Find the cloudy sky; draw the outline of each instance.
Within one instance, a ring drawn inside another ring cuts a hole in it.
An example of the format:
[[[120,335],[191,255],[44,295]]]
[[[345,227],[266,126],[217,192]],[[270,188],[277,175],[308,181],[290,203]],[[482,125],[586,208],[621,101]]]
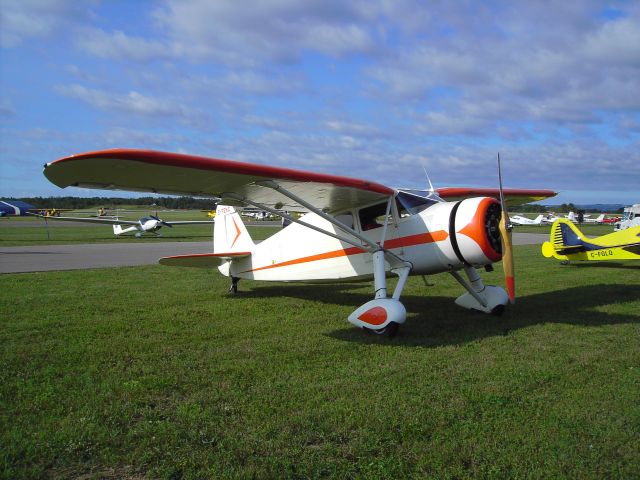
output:
[[[640,201],[640,2],[545,1],[267,0],[252,2],[217,0],[100,1],[96,0],[0,0],[0,196],[106,195],[102,192],[56,188],[42,176],[43,163],[74,153],[115,147],[140,148],[181,152],[367,178],[395,187],[425,187],[425,167],[436,186],[496,186],[496,152],[502,155],[506,186],[551,188],[562,192],[553,202],[631,203]]]

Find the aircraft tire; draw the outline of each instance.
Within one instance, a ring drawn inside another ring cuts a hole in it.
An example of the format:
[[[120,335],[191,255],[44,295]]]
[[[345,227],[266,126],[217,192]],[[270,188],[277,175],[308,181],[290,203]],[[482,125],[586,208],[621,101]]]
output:
[[[396,336],[399,329],[399,324],[396,322],[389,322],[385,327],[378,329],[372,329],[364,328],[369,332],[376,335],[385,336],[389,338],[393,338]]]

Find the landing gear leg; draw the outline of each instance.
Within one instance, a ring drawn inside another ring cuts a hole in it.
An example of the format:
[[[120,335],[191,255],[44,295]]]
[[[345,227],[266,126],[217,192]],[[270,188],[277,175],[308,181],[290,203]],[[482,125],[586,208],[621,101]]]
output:
[[[238,283],[240,279],[239,277],[231,277],[232,281],[231,285],[228,291],[229,295],[233,295],[237,294],[238,288]]]
[[[399,277],[398,283],[391,298],[387,298],[387,290],[384,251],[380,250],[373,253],[375,298],[356,309],[348,318],[349,322],[374,334],[392,337],[397,333],[399,325],[405,322],[406,316],[405,308],[399,299],[411,269],[411,264],[405,262],[393,270]]]
[[[464,269],[469,281],[467,282],[457,271],[450,271],[451,275],[468,291],[456,299],[455,303],[465,308],[493,314],[498,316],[502,314],[508,302],[508,297],[506,293],[502,288],[493,286],[485,286],[474,267],[469,266],[465,266]]]

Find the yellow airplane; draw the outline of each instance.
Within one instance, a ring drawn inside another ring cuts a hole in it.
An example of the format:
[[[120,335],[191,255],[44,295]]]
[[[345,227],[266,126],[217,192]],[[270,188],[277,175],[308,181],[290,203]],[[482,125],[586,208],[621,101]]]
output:
[[[557,219],[551,227],[550,241],[542,243],[542,254],[547,258],[553,257],[567,263],[571,260],[598,261],[615,260],[640,260],[640,226],[607,234],[593,239],[586,238],[582,232],[570,221],[566,219]]]

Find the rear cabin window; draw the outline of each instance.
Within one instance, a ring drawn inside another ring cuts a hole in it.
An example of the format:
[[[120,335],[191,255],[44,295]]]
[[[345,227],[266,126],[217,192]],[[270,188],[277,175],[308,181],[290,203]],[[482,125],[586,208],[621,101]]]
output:
[[[387,209],[387,202],[360,209],[359,212],[359,218],[361,227],[363,231],[370,230],[381,227],[384,225],[386,211]]]

